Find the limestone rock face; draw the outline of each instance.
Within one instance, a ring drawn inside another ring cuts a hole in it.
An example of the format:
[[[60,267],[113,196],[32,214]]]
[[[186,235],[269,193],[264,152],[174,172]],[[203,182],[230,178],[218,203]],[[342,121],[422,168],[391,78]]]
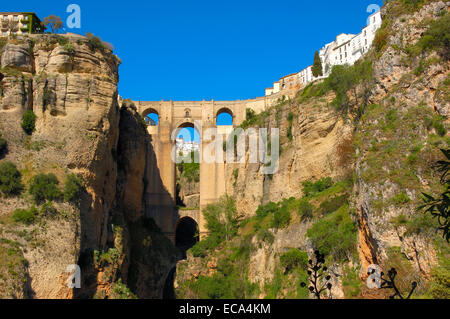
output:
[[[392,23],[392,32],[388,39],[389,44],[379,59],[376,59],[374,67],[375,75],[377,82],[377,87],[374,93],[374,100],[378,100],[396,86],[406,89],[401,95],[397,94],[404,102],[410,104],[418,101],[422,101],[434,109],[440,114],[444,116],[448,116],[450,111],[450,104],[441,94],[435,94],[439,86],[446,78],[448,71],[448,63],[437,63],[432,65],[427,69],[427,73],[421,80],[417,81],[417,77],[413,74],[410,66],[406,62],[409,58],[405,50],[399,50],[399,49],[417,42],[422,35],[428,28],[428,24],[423,22],[437,19],[443,10],[449,10],[449,5],[442,1],[432,2],[413,14],[396,19]],[[388,6],[382,7],[382,17],[388,14]],[[437,58],[435,53],[427,59]]]
[[[41,173],[54,173],[63,186],[67,174],[74,173],[80,175],[85,182],[85,190],[78,205],[60,202],[54,204],[59,213],[66,217],[48,220],[44,231],[39,224],[26,227],[25,231],[36,233],[35,241],[42,244],[32,246],[23,239],[11,234],[18,233],[16,225],[9,225],[10,240],[16,240],[24,245],[24,257],[28,262],[25,286],[29,287],[26,297],[39,298],[88,298],[106,296],[111,292],[111,287],[119,280],[131,286],[138,295],[153,299],[161,296],[166,274],[178,256],[172,244],[154,227],[143,221],[145,206],[144,194],[149,186],[149,173],[156,164],[150,141],[139,115],[131,106],[126,106],[120,111],[117,88],[119,60],[110,50],[102,47],[92,47],[87,39],[80,36],[58,35],[28,35],[11,39],[3,46],[1,59],[2,65],[0,104],[0,131],[9,144],[4,160],[14,162],[23,173],[23,179],[26,186],[34,175]],[[80,265],[82,273],[82,289],[70,290],[65,283],[68,277],[67,267],[74,264]],[[18,200],[0,198],[0,216],[6,216],[18,207],[28,209],[32,204],[29,200]],[[21,127],[22,116],[26,110],[32,110],[36,116],[36,128],[31,136],[26,136]],[[118,257],[112,265],[96,264],[93,251],[106,252],[113,247],[117,250]],[[136,282],[128,282],[128,274],[131,267]],[[0,286],[0,297],[12,297],[4,294]],[[144,257],[140,254],[148,249]],[[136,264],[144,265],[140,269]],[[149,266],[156,263],[158,267]]]
[[[261,171],[264,165],[251,163],[241,164],[226,164],[226,192],[236,199],[237,210],[247,217],[251,217],[261,203],[277,202],[285,198],[302,196],[302,182],[318,179],[329,176],[336,178],[342,177],[352,170],[352,166],[344,167],[338,163],[341,159],[337,151],[344,143],[352,143],[352,128],[350,123],[345,123],[333,110],[326,108],[324,102],[321,107],[309,102],[292,108],[292,105],[287,104],[274,114],[269,117],[266,123],[267,127],[280,128],[281,144],[282,152],[279,161],[279,168],[277,173],[273,175],[264,175]],[[285,119],[291,111],[295,114],[292,126],[293,140],[288,142],[286,135],[289,124],[287,121],[278,122],[277,117]],[[237,179],[235,177],[236,170],[238,170]],[[331,100],[332,96],[326,98]]]
[[[375,60],[373,65],[376,84],[371,95],[371,103],[380,103],[386,105],[386,101],[393,101],[407,110],[421,104],[428,106],[438,114],[448,117],[450,110],[450,102],[444,97],[445,92],[442,88],[442,84],[448,77],[450,73],[450,66],[448,62],[442,60],[436,52],[429,52],[422,56],[423,61],[440,61],[425,68],[420,76],[414,75],[421,61],[410,61],[406,51],[397,49],[415,44],[427,29],[429,21],[433,21],[439,17],[443,10],[449,10],[449,4],[442,1],[436,1],[424,6],[414,14],[406,15],[392,21],[392,31],[387,39],[388,44],[379,58]],[[368,161],[369,153],[359,154],[356,169],[358,180],[358,186],[355,192],[355,201],[359,214],[360,236],[359,249],[362,268],[366,269],[369,264],[381,264],[388,259],[388,252],[391,247],[400,247],[402,252],[411,263],[414,270],[426,279],[430,279],[432,269],[438,262],[436,247],[427,234],[409,234],[405,226],[395,227],[391,221],[399,216],[408,216],[411,212],[415,212],[418,205],[416,200],[421,198],[421,194],[414,189],[403,189],[409,198],[413,199],[412,203],[402,208],[388,207],[380,214],[374,204],[380,200],[386,203],[399,191],[399,187],[389,179],[376,182],[364,180],[364,172],[371,166]],[[412,168],[413,173],[425,189],[429,190],[433,180],[424,176],[425,172],[421,169]],[[428,135],[416,128],[416,140],[421,141],[426,145]],[[370,135],[382,139],[381,128],[371,128]],[[389,5],[382,8],[382,15],[387,16],[389,9]],[[376,194],[383,194],[381,198]],[[432,159],[428,165],[432,165]]]
[[[1,67],[5,68],[6,67],[15,69],[20,71],[27,72],[32,72],[33,67],[32,60],[32,56],[30,56],[30,47],[26,44],[13,44],[9,43],[2,49],[1,62]]]
[[[329,265],[333,287],[331,292],[333,298],[343,298],[348,288],[343,285],[350,268],[359,271],[361,282],[360,296],[366,298],[388,298],[383,292],[364,288],[368,265],[378,264],[384,272],[396,266],[404,283],[408,283],[408,290],[412,281],[417,281],[419,294],[425,292],[433,275],[433,268],[440,264],[441,255],[448,259],[448,245],[436,232],[436,226],[428,229],[420,219],[425,215],[416,209],[421,203],[421,191],[436,193],[443,188],[430,165],[442,158],[438,148],[448,146],[448,132],[439,141],[437,130],[426,126],[424,117],[414,113],[416,109],[430,117],[440,115],[448,117],[450,109],[448,94],[449,62],[431,50],[416,59],[407,53],[407,48],[415,44],[425,32],[431,22],[442,16],[443,10],[450,10],[449,2],[433,1],[411,14],[389,17],[389,11],[396,1],[387,1],[381,12],[385,19],[392,18],[386,45],[380,52],[375,52],[375,48],[367,54],[372,63],[374,79],[367,94],[368,106],[379,111],[371,113],[368,109],[359,122],[345,121],[326,105],[335,98],[331,93],[319,98],[311,98],[305,102],[287,101],[269,114],[259,126],[280,128],[281,144],[281,153],[278,172],[272,176],[261,174],[263,164],[250,164],[247,151],[245,164],[225,164],[226,193],[235,199],[238,212],[242,218],[253,217],[259,205],[293,197],[302,198],[302,182],[330,176],[336,179],[353,175],[354,183],[350,198],[350,215],[358,229],[358,254],[345,263]],[[259,285],[261,293],[265,284],[271,284],[279,261],[279,256],[291,248],[298,248],[312,256],[312,250],[321,247],[313,247],[307,237],[307,229],[316,221],[292,221],[286,229],[280,230],[268,229],[274,235],[272,244],[253,238],[248,267],[248,280]],[[217,258],[227,253],[228,246],[207,254],[205,258],[195,258],[191,255],[177,266],[176,285],[182,287],[184,283],[200,276],[210,276],[211,271],[205,265],[210,258]],[[385,127],[390,113],[398,115],[398,126],[391,131]],[[421,145],[420,165],[409,157],[415,144]],[[409,199],[401,204],[395,203],[395,198],[400,192]],[[286,120],[291,111],[293,115],[292,125]],[[384,150],[385,154],[377,153],[377,149],[389,145]],[[292,134],[292,139],[287,138],[288,127]],[[442,122],[448,129],[448,119]],[[252,227],[239,229],[245,232]],[[402,218],[408,220],[396,224]]]

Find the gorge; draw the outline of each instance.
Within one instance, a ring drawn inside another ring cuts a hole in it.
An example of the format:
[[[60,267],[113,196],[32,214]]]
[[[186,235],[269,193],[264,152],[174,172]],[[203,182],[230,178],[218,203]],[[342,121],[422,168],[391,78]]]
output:
[[[415,296],[426,298],[449,298],[449,244],[442,236],[437,220],[417,209],[423,202],[421,192],[439,194],[443,186],[432,164],[443,158],[440,149],[448,149],[449,77],[449,2],[426,0],[412,3],[400,0],[386,2],[381,11],[383,22],[368,53],[352,66],[335,66],[329,77],[298,88],[247,101],[151,102],[133,101],[119,97],[118,87],[120,59],[94,37],[48,34],[1,38],[0,137],[6,143],[0,149],[0,164],[12,162],[19,172],[22,185],[15,194],[0,190],[0,298],[311,298],[315,297],[300,283],[308,281],[308,261],[317,249],[325,254],[332,285],[329,298],[387,298],[390,291],[367,288],[368,266],[375,264],[386,270],[394,266],[399,274],[401,291],[409,291],[411,282],[417,282]],[[195,127],[195,120],[201,121],[203,128],[216,127],[216,118],[222,111],[233,115],[233,128],[280,128],[279,171],[272,175],[261,174],[265,164],[249,162],[248,148],[244,160],[238,163],[200,163],[196,179],[189,176],[172,161],[173,131],[185,127]],[[51,200],[38,201],[29,190],[39,174],[54,174],[62,194]],[[67,199],[69,176],[80,176],[83,186],[76,201]],[[76,264],[81,268],[81,288],[69,288],[67,266]],[[30,133],[24,130],[24,114],[35,114],[34,126]],[[157,126],[149,126],[144,119],[151,112],[160,116]],[[177,204],[177,192],[185,206]]]

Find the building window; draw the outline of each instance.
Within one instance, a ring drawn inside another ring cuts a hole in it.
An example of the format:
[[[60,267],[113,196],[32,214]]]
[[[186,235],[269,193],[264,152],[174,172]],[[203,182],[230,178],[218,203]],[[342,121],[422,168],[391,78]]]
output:
[[[13,18],[14,21],[18,21],[19,19],[17,15],[16,14]]]
[[[376,21],[376,17],[373,18],[373,23],[377,22]]]

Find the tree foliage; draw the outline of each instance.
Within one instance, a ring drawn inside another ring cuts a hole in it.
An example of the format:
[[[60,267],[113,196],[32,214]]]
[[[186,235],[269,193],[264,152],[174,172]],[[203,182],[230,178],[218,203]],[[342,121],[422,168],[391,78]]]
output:
[[[191,251],[195,257],[204,257],[207,251],[214,249],[223,242],[228,241],[237,234],[239,223],[237,212],[234,200],[228,196],[223,196],[217,203],[208,205],[202,212],[206,222],[206,227],[209,232],[209,236],[205,239],[199,242],[191,248]]]
[[[33,112],[32,110],[27,110],[24,114],[22,119],[22,123],[21,125],[26,134],[30,135],[34,132],[35,128],[36,116]]]
[[[0,193],[4,196],[9,197],[17,195],[21,193],[23,189],[23,185],[21,179],[21,173],[17,169],[17,168],[13,163],[9,162],[4,162],[0,164]]]
[[[37,217],[38,212],[35,206],[34,206],[27,210],[25,209],[17,209],[12,213],[11,217],[10,217],[13,222],[22,223],[28,225],[32,224],[36,219]]]
[[[356,250],[356,240],[357,228],[349,214],[348,205],[344,205],[340,209],[316,222],[307,232],[307,234],[314,246],[318,248],[322,254],[330,255],[336,262],[348,260]]]
[[[312,69],[312,73],[314,77],[324,76],[323,75],[323,68],[319,53],[317,50],[315,53],[313,66]]]
[[[36,203],[40,203],[46,200],[58,200],[62,198],[62,193],[58,187],[59,182],[54,174],[50,173],[51,174],[39,174],[33,177],[30,184],[29,188],[29,192],[33,198]]]
[[[55,33],[59,31],[64,29],[64,25],[60,17],[55,15],[50,15],[46,17],[45,17],[43,21],[43,23],[46,29],[50,29],[52,33]]]
[[[65,183],[64,194],[64,199],[68,202],[79,203],[80,197],[82,193],[83,189],[83,180],[80,176],[73,174],[69,174],[66,179]]]
[[[314,196],[314,195],[323,191],[328,188],[329,188],[333,185],[333,181],[330,177],[326,177],[316,181],[317,182],[306,181],[302,183],[304,196],[308,197],[309,196]]]

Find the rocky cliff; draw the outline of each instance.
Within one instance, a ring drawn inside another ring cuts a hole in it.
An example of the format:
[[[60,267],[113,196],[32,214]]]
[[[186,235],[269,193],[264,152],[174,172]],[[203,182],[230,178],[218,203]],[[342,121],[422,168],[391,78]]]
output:
[[[413,4],[400,1],[388,1],[382,10],[383,26],[378,32],[372,49],[360,63],[353,67],[336,68],[329,80],[311,85],[301,90],[294,99],[280,99],[279,104],[250,121],[251,126],[280,127],[281,149],[279,172],[273,175],[261,174],[262,165],[248,163],[242,164],[226,164],[226,191],[235,201],[235,210],[242,223],[237,228],[238,236],[221,244],[206,243],[192,249],[187,260],[179,263],[175,282],[179,296],[197,298],[223,297],[228,298],[298,298],[313,297],[299,284],[307,281],[307,258],[313,258],[316,248],[326,253],[332,284],[330,298],[386,298],[389,292],[368,289],[365,284],[368,266],[377,263],[385,272],[395,266],[402,291],[409,291],[412,280],[419,283],[415,293],[423,297],[448,298],[448,266],[449,247],[438,231],[437,221],[417,210],[422,202],[421,192],[436,193],[443,189],[432,167],[433,163],[443,157],[438,148],[448,148],[449,76],[448,44],[431,45],[433,36],[439,37],[440,27],[448,31],[448,3],[441,1],[423,1]],[[333,185],[306,195],[307,186],[326,177],[333,177]],[[243,283],[239,289],[234,290],[235,280]],[[283,215],[286,221],[281,227],[279,221]],[[225,259],[232,260],[235,266],[228,264]],[[345,81],[355,81],[346,87]]]
[[[121,285],[130,285],[138,297],[161,297],[164,279],[177,255],[169,241],[160,234],[156,226],[144,220],[145,206],[144,194],[151,185],[147,182],[151,170],[156,164],[148,133],[133,105],[119,105],[117,90],[119,59],[96,38],[62,35],[31,35],[21,37],[11,37],[1,43],[0,131],[8,146],[1,162],[12,162],[19,168],[26,191],[33,176],[39,173],[54,173],[62,186],[67,176],[72,173],[82,177],[84,190],[77,205],[61,200],[53,202],[57,214],[50,217],[39,214],[36,222],[29,224],[11,222],[10,214],[17,208],[27,209],[36,204],[25,190],[20,197],[1,198],[0,215],[2,219],[2,241],[5,249],[15,247],[18,257],[16,275],[4,280],[1,293],[3,297],[66,298],[77,297],[120,297]],[[81,265],[82,287],[73,291],[66,287],[66,268],[73,263]],[[28,136],[21,127],[22,119],[27,110],[35,114],[35,130]],[[41,202],[36,208],[42,211]],[[16,276],[16,284],[11,284]]]

